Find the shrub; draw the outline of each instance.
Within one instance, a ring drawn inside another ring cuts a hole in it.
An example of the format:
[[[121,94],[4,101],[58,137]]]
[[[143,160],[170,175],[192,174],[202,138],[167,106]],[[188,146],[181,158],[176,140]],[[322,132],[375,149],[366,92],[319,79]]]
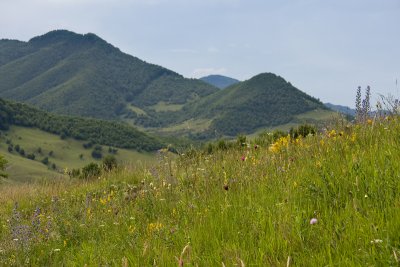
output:
[[[8,177],[6,176],[8,175],[3,172],[5,169],[7,162],[6,158],[5,160],[4,158],[1,154],[0,156],[0,177]]]
[[[45,165],[46,165],[50,162],[49,161],[48,157],[46,157],[42,159],[41,162]]]
[[[85,179],[89,179],[90,178],[99,176],[101,174],[101,170],[97,163],[90,163],[89,164],[82,168],[82,173],[81,178]]]
[[[103,160],[102,165],[103,165],[103,169],[107,171],[111,171],[113,169],[117,167],[117,161],[115,157],[111,155],[107,155]]]
[[[72,170],[68,172],[68,174],[71,178],[75,178],[80,176],[81,172],[80,169],[72,169]]]
[[[101,151],[95,150],[93,150],[91,154],[94,159],[100,159],[102,158],[102,154]]]
[[[315,126],[305,124],[303,125],[298,126],[300,127],[294,128],[292,127],[289,132],[289,133],[292,138],[305,137],[311,134],[311,135],[315,135],[316,134],[316,130]]]
[[[28,153],[26,157],[31,160],[35,160],[35,155],[32,153],[29,154]]]

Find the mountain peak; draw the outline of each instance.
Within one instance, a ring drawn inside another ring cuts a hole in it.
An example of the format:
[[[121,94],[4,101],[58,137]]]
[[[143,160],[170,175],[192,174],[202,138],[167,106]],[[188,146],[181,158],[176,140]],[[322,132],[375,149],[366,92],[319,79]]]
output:
[[[36,45],[43,46],[61,42],[82,42],[94,44],[94,43],[102,45],[108,47],[114,47],[96,35],[92,33],[80,34],[67,30],[53,30],[43,35],[35,37],[29,40],[29,43]]]
[[[54,30],[40,36],[35,37],[29,40],[30,43],[40,43],[47,42],[45,43],[59,41],[63,40],[67,40],[72,38],[76,38],[82,36],[82,35],[75,33],[71,31],[65,30],[61,29],[63,30]]]
[[[221,75],[217,75],[213,74],[215,75],[209,75],[205,77],[200,78],[200,80],[201,80],[212,85],[217,87],[221,89],[223,89],[232,85],[240,82],[239,80],[229,77]]]

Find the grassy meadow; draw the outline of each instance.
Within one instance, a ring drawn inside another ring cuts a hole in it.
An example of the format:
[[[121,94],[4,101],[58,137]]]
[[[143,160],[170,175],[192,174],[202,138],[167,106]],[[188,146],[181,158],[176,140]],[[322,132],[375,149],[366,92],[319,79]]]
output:
[[[42,131],[38,129],[16,126],[12,126],[0,139],[0,152],[6,159],[9,163],[6,171],[10,178],[4,182],[31,182],[36,180],[58,178],[65,177],[64,173],[66,169],[81,168],[91,162],[96,162],[100,163],[102,159],[94,159],[91,155],[93,148],[84,149],[83,144],[88,141],[78,141],[71,138],[61,139],[60,136]],[[154,153],[146,152],[138,152],[134,150],[123,149],[119,149],[115,155],[116,159],[121,163],[136,162],[151,163],[155,161],[155,157]],[[25,152],[25,154],[35,154],[35,160],[31,160],[21,156],[15,149],[10,153],[7,149],[8,147],[7,140],[11,141],[14,146],[19,145]],[[109,146],[102,146],[103,156],[108,155]],[[46,165],[41,162],[46,156],[50,163]],[[55,168],[51,168],[54,162]]]
[[[222,145],[211,147],[208,151],[192,150],[176,159],[161,151],[155,164],[150,167],[139,165],[121,165],[116,169],[89,180],[64,179],[20,186],[6,185],[0,186],[0,265],[24,266],[399,266],[400,253],[400,120],[397,116],[358,125],[339,123],[320,134],[299,138],[282,137],[271,143],[271,134],[256,138],[250,142],[226,147]]]

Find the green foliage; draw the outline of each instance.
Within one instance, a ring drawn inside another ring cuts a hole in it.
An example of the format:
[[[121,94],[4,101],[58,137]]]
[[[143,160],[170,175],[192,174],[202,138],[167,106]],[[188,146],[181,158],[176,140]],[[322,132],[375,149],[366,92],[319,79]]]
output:
[[[89,163],[89,164],[83,167],[81,173],[81,177],[84,179],[88,179],[97,177],[101,174],[101,170],[98,164],[94,163]]]
[[[36,37],[27,42],[0,40],[0,97],[27,102],[49,111],[63,114],[83,116],[107,119],[114,119],[129,114],[128,103],[133,101],[138,106],[151,105],[161,101],[176,103],[184,103],[197,95],[201,96],[218,90],[205,83],[195,80],[187,79],[167,69],[148,63],[129,55],[125,54],[110,44],[93,34],[82,35],[62,30],[50,32],[42,36]],[[1,126],[7,127],[7,124],[0,123]],[[68,135],[59,134],[64,138]]]
[[[247,140],[246,135],[241,134],[237,136],[237,138],[236,142],[239,147],[242,147],[246,146],[246,142]]]
[[[90,182],[74,179],[28,187],[0,188],[1,216],[6,222],[0,232],[0,241],[11,245],[2,247],[0,266],[22,266],[28,264],[34,266],[114,266],[175,266],[183,264],[187,266],[398,266],[400,251],[399,211],[400,169],[400,119],[395,117],[387,120],[375,121],[371,125],[339,126],[324,133],[294,139],[286,134],[277,139],[272,146],[268,143],[274,134],[265,134],[259,138],[266,138],[265,145],[256,146],[250,139],[247,147],[238,147],[235,142],[225,150],[215,150],[211,155],[192,148],[191,156],[172,157],[166,150],[160,151],[159,163],[149,167],[121,168],[103,173]],[[19,205],[14,204],[16,197]]]
[[[94,159],[101,159],[102,157],[102,147],[98,145],[96,145],[93,150],[91,154]]]
[[[78,178],[81,174],[81,170],[79,169],[72,169],[72,170],[68,172],[69,177],[72,178]]]
[[[247,81],[237,83],[223,90],[219,90],[215,87],[197,79],[187,79],[167,69],[147,63],[123,53],[94,34],[81,35],[66,31],[53,31],[26,42],[8,41],[0,41],[0,97],[26,102],[52,112],[64,114],[107,119],[122,119],[147,128],[166,128],[176,126],[192,119],[212,120],[211,126],[207,125],[207,129],[196,132],[189,130],[176,132],[181,135],[190,133],[190,137],[204,140],[219,138],[223,136],[235,136],[240,133],[252,133],[261,128],[285,124],[294,120],[296,115],[316,109],[324,109],[322,103],[300,91],[280,77],[270,73],[260,74]],[[77,138],[92,138],[84,128],[72,134],[66,125],[65,132],[61,127],[56,133],[62,138],[72,137]],[[163,111],[157,110],[153,107],[161,103],[171,106],[182,105],[182,110],[167,109]],[[7,117],[0,112],[0,128],[8,129],[9,121],[2,118]],[[129,147],[148,151],[152,149],[147,142],[142,148],[139,142]],[[110,136],[106,137],[107,143],[99,143],[98,136],[93,138],[93,142],[115,146]],[[222,77],[209,77],[215,80]],[[119,147],[128,147],[126,143]],[[238,82],[233,79],[228,82]],[[94,130],[89,127],[88,131]]]
[[[48,157],[44,157],[41,161],[44,165],[46,165],[50,162],[49,161]]]
[[[117,161],[114,155],[108,155],[103,159],[102,163],[103,169],[106,171],[110,171],[117,167]]]
[[[212,124],[208,131],[210,137],[216,132],[226,135],[234,136],[240,133],[250,133],[255,131],[261,127],[267,127],[284,124],[294,120],[296,115],[317,109],[326,109],[326,107],[319,101],[294,87],[282,78],[271,73],[265,73],[256,76],[247,81],[242,82],[203,98],[196,102],[184,106],[182,110],[176,113],[177,120],[184,121],[194,117],[212,119]],[[167,112],[161,120],[168,121],[165,117],[173,115]]]
[[[95,143],[123,148],[130,148],[139,149],[147,151],[153,151],[162,147],[161,142],[155,138],[149,136],[139,131],[132,127],[122,123],[85,118],[71,117],[52,114],[26,105],[0,99],[0,111],[1,119],[11,125],[16,125],[30,127],[36,127],[42,130],[59,135],[63,135],[74,138],[78,140],[91,140],[88,144]],[[14,150],[18,151],[17,144]]]
[[[306,124],[302,125],[301,125],[296,128],[294,128],[292,127],[289,132],[290,136],[295,139],[299,137],[306,137],[309,135],[315,135],[317,131],[316,127],[312,125]]]
[[[5,173],[4,172],[5,169],[7,164],[7,160],[1,155],[0,156],[0,177],[7,177],[7,174]]]

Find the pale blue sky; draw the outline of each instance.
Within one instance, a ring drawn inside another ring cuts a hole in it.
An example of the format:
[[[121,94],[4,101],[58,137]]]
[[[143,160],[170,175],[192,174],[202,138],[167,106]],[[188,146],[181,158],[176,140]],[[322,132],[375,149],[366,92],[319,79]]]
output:
[[[93,32],[125,52],[145,60],[171,69],[187,77],[198,77],[210,74],[221,74],[243,80],[262,72],[273,72],[283,77],[301,90],[326,102],[353,106],[357,86],[371,86],[374,100],[378,93],[399,97],[399,84],[396,89],[396,77],[400,81],[400,0],[197,0],[0,0],[0,38],[26,40],[54,29],[66,29],[81,33]]]

